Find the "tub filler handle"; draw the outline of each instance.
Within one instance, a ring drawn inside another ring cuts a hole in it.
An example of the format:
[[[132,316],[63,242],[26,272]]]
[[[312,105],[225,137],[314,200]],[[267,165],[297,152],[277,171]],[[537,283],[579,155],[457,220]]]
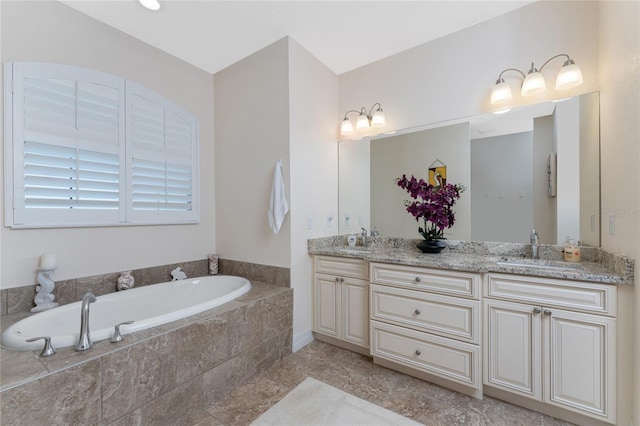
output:
[[[33,342],[42,339],[44,340],[44,346],[42,351],[40,354],[41,357],[47,357],[52,355],[56,353],[56,349],[52,346],[51,341],[51,337],[45,336],[47,337],[41,336],[43,337],[38,337],[27,339],[26,342]]]
[[[125,338],[121,335],[120,328],[122,325],[129,325],[134,323],[136,321],[126,321],[115,325],[114,333],[111,339],[110,338],[111,343],[116,343],[121,341]]]

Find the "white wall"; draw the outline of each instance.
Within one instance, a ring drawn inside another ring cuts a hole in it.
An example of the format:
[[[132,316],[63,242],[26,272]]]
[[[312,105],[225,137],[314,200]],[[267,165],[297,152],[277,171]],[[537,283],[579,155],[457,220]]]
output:
[[[640,2],[604,1],[599,3],[600,107],[601,135],[601,171],[602,247],[631,257],[636,260],[635,277],[635,287],[619,287],[618,306],[632,312],[629,317],[617,323],[620,335],[618,365],[633,364],[633,370],[625,370],[618,377],[629,397],[619,398],[619,404],[633,409],[632,425],[640,424],[640,267],[640,169],[640,146],[639,142],[640,128]],[[615,235],[609,233],[609,215],[615,213]]]
[[[533,164],[542,165],[533,169],[533,203],[534,227],[539,234],[540,242],[548,244],[556,242],[557,216],[557,197],[548,197],[548,176],[546,172],[546,167],[549,154],[556,151],[554,135],[554,115],[540,117],[534,118],[533,144]]]
[[[216,159],[215,163],[216,231],[218,254],[223,258],[282,267],[290,267],[291,255],[291,214],[287,215],[279,233],[275,236],[269,227],[268,211],[275,164],[281,158],[286,192],[290,201],[290,197],[289,108],[288,42],[285,38],[214,74],[215,94],[215,120]]]
[[[311,294],[312,272],[311,258],[307,252],[307,239],[337,234],[338,190],[337,147],[335,114],[337,114],[338,92],[337,76],[295,41],[289,37],[289,95],[291,182],[291,281],[294,292],[293,350],[297,350],[311,340],[312,314]],[[335,216],[333,228],[327,228],[325,217],[328,211]],[[309,216],[313,223],[312,229],[307,229],[307,220]]]
[[[580,217],[580,129],[579,98],[573,98],[556,104],[555,114],[555,126],[557,150],[557,216],[556,244],[561,244],[565,241],[567,236],[578,238],[580,231],[580,222],[575,219]]]
[[[94,69],[135,81],[184,107],[199,120],[201,129],[201,163],[200,170],[201,192],[201,222],[196,225],[14,230],[4,227],[0,228],[2,274],[0,280],[2,288],[31,285],[36,281],[34,271],[38,264],[38,257],[43,253],[56,253],[59,267],[54,278],[59,280],[123,270],[206,258],[207,254],[215,250],[214,176],[212,167],[214,155],[213,142],[213,79],[211,75],[142,42],[90,18],[58,2],[0,2],[1,15],[1,61],[29,61],[59,63]]]
[[[524,132],[473,140],[471,142],[471,179],[472,187],[470,192],[471,206],[471,241],[494,241],[528,243],[531,230],[533,226],[533,132]]]
[[[311,258],[307,252],[307,239],[331,235],[337,232],[337,222],[332,229],[326,226],[326,213],[337,215],[337,127],[335,121],[337,110],[337,76],[288,36],[215,74],[216,169],[217,243],[219,254],[224,258],[260,264],[289,267],[294,297],[293,346],[297,349],[311,340],[311,295],[312,271]],[[274,165],[278,158],[282,158],[285,187],[289,203],[289,212],[279,233],[275,236],[268,227],[267,214]],[[312,220],[312,230],[307,227],[307,218]]]
[[[599,166],[600,146],[599,93],[580,96],[580,181],[580,242],[585,245],[598,246],[600,241],[600,170]]]
[[[397,186],[395,180],[405,174],[410,178],[413,174],[416,178],[428,180],[428,170],[430,165],[438,159],[447,166],[446,175],[447,183],[460,184],[467,188],[470,186],[470,153],[469,122],[384,138],[371,140],[371,221],[383,235],[400,238],[419,239],[418,226],[424,226],[424,221],[417,222],[413,216],[406,211],[404,200],[410,200],[409,194]],[[469,192],[463,192],[454,207],[456,224],[445,232],[445,238],[457,240],[469,240],[471,235],[470,226],[470,199]]]
[[[362,226],[368,229],[376,224],[371,222],[370,213],[370,145],[369,137],[358,140],[345,140],[339,142],[339,209],[341,216],[339,226],[340,234],[359,234]],[[345,217],[348,213],[349,220],[345,222]],[[380,235],[391,236],[387,232]]]

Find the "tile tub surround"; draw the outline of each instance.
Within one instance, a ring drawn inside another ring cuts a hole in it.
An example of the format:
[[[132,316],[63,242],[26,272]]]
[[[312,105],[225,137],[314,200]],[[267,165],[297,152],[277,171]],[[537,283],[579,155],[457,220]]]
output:
[[[55,301],[61,305],[79,301],[88,292],[92,292],[97,296],[115,292],[117,279],[122,271],[73,279],[57,281],[54,291]],[[290,278],[289,269],[285,268],[221,259],[220,260],[219,274],[242,276],[252,282],[257,281],[269,284],[290,287]],[[136,287],[171,281],[171,271],[179,265],[188,277],[208,276],[208,259],[200,260],[137,269],[132,271]],[[34,305],[33,300],[36,293],[36,284],[0,290],[0,315],[5,315],[23,312],[29,312]]]
[[[607,284],[634,284],[634,260],[627,257],[607,252],[599,248],[582,247],[582,261],[576,271],[557,270],[496,264],[504,257],[513,260],[531,258],[530,244],[487,242],[472,242],[447,240],[447,248],[438,254],[424,254],[414,246],[421,240],[395,238],[375,237],[371,238],[365,252],[348,251],[345,235],[308,240],[308,253],[313,254],[359,258],[373,262],[410,265],[450,270],[482,273],[497,272],[586,281]],[[559,261],[563,259],[562,246],[552,245],[540,245],[540,258],[547,261]]]
[[[132,424],[196,424],[207,417],[204,403],[211,404],[291,352],[293,297],[293,289],[252,281],[253,290],[233,301],[197,315],[126,336],[123,342],[112,344],[107,340],[98,342],[88,351],[76,352],[71,348],[62,348],[53,357],[39,358],[37,352],[21,352],[1,349],[0,388],[0,410],[3,424]],[[3,317],[3,328],[10,318],[22,315]]]

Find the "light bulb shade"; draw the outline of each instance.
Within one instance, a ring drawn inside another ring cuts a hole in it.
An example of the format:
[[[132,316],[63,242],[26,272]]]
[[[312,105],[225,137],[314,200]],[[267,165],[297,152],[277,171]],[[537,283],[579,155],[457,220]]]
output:
[[[386,120],[385,115],[382,109],[378,108],[373,114],[371,120],[371,125],[374,127],[382,127],[386,125]]]
[[[353,133],[353,126],[351,122],[348,118],[345,117],[341,125],[341,135],[347,135]]]
[[[512,93],[510,88],[508,84],[504,80],[500,79],[496,84],[493,89],[491,95],[491,105],[501,104],[510,101],[512,98]]]
[[[370,127],[369,119],[368,118],[366,114],[362,113],[361,113],[358,118],[356,124],[356,129],[364,129]]]
[[[571,61],[567,61],[558,74],[556,79],[555,86],[555,90],[564,90],[576,87],[583,83],[583,77],[581,71],[577,65]]]
[[[153,11],[156,11],[160,9],[160,4],[158,0],[138,0],[141,5],[146,8]]]
[[[540,72],[536,71],[529,73],[526,77],[523,83],[521,92],[522,96],[527,96],[534,95],[543,91],[546,90],[546,84],[544,78]]]

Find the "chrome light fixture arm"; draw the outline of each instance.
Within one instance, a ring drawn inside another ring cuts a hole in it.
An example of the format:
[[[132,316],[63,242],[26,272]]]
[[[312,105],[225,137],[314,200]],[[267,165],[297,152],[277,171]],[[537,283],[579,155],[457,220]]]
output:
[[[504,81],[503,77],[502,79],[504,73],[508,71],[514,71],[520,74],[523,78],[523,79],[526,78],[525,74],[520,70],[519,69],[511,68],[507,68],[500,73],[498,79],[496,80],[496,84],[503,83]]]
[[[563,66],[574,64],[574,61],[570,59],[569,55],[567,54],[559,54],[552,57],[543,63],[539,70],[541,72],[546,65],[551,61],[556,58],[565,56],[568,59],[564,62]],[[533,62],[532,65],[533,67]]]

